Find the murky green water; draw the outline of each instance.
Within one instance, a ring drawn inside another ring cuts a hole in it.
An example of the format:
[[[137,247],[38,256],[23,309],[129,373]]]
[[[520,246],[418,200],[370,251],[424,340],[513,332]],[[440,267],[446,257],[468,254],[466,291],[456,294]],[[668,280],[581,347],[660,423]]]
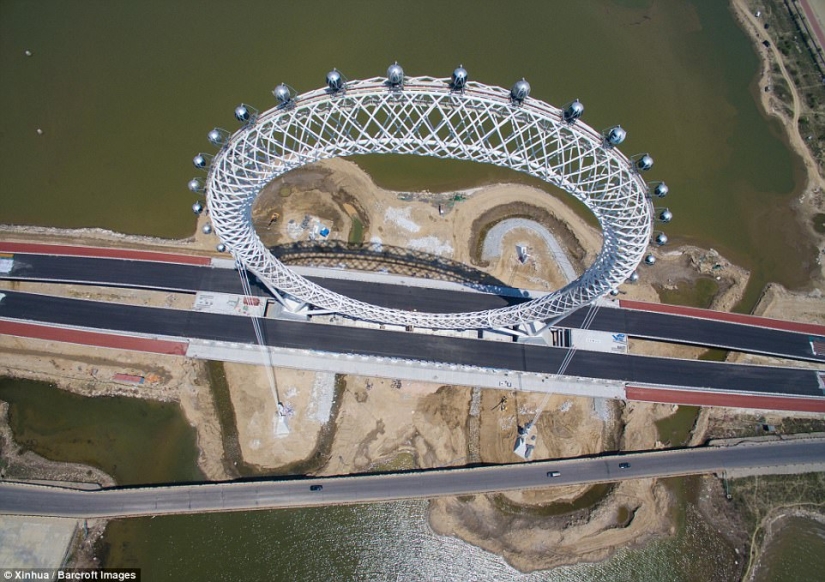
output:
[[[682,405],[678,407],[675,413],[656,422],[656,426],[659,436],[659,440],[668,447],[679,447],[684,446],[688,443],[691,432],[696,422],[700,408],[691,406]]]
[[[9,403],[9,423],[18,444],[48,459],[86,464],[99,468],[113,476],[119,484],[130,484],[198,481],[204,478],[197,466],[198,454],[194,429],[186,421],[177,405],[122,397],[88,398],[69,393],[46,383],[0,377],[0,399]]]
[[[567,567],[521,575],[499,557],[454,538],[435,536],[427,524],[427,501],[408,501],[372,505],[198,516],[146,518],[114,521],[107,530],[108,552],[106,566],[141,567],[146,580],[204,579],[239,582],[250,577],[275,581],[313,580],[450,582],[460,580],[491,582],[585,581],[592,582],[634,581],[679,582],[730,580],[734,569],[732,552],[692,510],[679,517],[678,535],[653,542],[640,550],[622,551],[606,562]]]
[[[755,578],[755,582],[783,582],[789,580],[800,582],[815,582],[821,580],[825,569],[825,524],[814,520],[798,517],[791,517],[784,520],[775,538],[761,557]]]
[[[189,235],[193,227],[186,181],[193,175],[190,159],[199,150],[210,151],[204,135],[213,125],[235,128],[232,110],[241,100],[263,109],[272,106],[271,87],[284,80],[301,92],[322,85],[325,72],[335,65],[352,79],[381,75],[392,60],[399,59],[409,74],[447,75],[459,62],[467,66],[473,78],[506,87],[522,75],[530,79],[534,96],[559,105],[578,97],[587,105],[585,121],[599,129],[621,122],[630,135],[623,149],[629,154],[650,150],[657,160],[650,179],[667,179],[673,194],[667,201],[677,215],[668,233],[712,245],[753,271],[755,293],[768,278],[792,286],[803,284],[812,257],[794,225],[788,204],[797,169],[776,128],[764,120],[755,103],[752,84],[758,65],[753,47],[736,25],[725,2],[655,1],[528,1],[512,4],[491,1],[347,2],[182,1],[171,3],[158,0],[93,2],[4,0],[0,5],[0,165],[3,204],[0,221],[61,226],[102,226],[126,232],[173,236]],[[403,189],[452,188],[510,177],[491,168],[403,158],[359,159],[381,184]]]

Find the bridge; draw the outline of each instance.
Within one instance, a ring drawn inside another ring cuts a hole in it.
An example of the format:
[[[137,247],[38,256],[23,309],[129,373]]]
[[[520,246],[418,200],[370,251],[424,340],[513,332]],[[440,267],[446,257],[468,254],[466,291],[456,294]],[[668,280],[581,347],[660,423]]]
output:
[[[610,482],[621,480],[712,473],[723,476],[729,472],[755,470],[760,474],[809,472],[825,470],[825,439],[747,443],[736,446],[703,447],[677,450],[651,451],[587,458],[558,460],[482,467],[310,479],[267,479],[218,483],[113,488],[89,491],[63,487],[4,482],[0,483],[0,513],[7,514],[86,518],[102,518],[254,510],[387,501],[405,499],[478,494],[501,491]]]
[[[682,360],[575,350],[518,342],[505,342],[332,325],[309,320],[267,319],[261,321],[274,365],[491,387],[688,404],[825,412],[822,370]],[[262,363],[252,328],[246,317],[133,306],[7,291],[0,305],[0,333],[216,359]],[[238,293],[240,285],[235,270],[213,266],[209,258],[166,253],[162,256],[123,249],[68,248],[0,242],[0,252],[13,253],[13,266],[1,278],[157,289],[189,293],[205,290]],[[823,326],[660,305],[620,302],[620,307],[600,308],[589,327],[641,338],[714,347],[824,363],[825,356],[813,349],[812,339],[825,335]],[[440,305],[445,309],[474,302],[481,307],[523,300],[520,292],[504,295],[409,287],[389,284],[326,278],[323,284],[350,294],[362,293],[377,301],[400,307]],[[558,325],[574,328],[583,324],[586,310],[579,310],[558,321]],[[559,366],[570,356],[565,376],[558,378]]]

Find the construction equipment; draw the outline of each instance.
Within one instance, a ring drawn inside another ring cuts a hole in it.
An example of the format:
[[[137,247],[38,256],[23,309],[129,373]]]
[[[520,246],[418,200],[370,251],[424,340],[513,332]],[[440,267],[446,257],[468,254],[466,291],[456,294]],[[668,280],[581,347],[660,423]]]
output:
[[[506,395],[505,394],[500,400],[492,409],[491,407],[491,411],[496,409],[497,407],[501,412],[506,411],[508,399]]]

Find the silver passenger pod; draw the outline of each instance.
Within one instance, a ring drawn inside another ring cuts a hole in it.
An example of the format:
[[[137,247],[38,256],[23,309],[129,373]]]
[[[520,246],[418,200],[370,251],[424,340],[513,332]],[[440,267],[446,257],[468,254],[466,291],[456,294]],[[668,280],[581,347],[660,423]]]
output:
[[[605,145],[607,147],[614,147],[619,145],[627,138],[627,132],[619,125],[607,129],[603,134]]]
[[[568,104],[564,107],[563,114],[563,118],[565,122],[569,123],[573,123],[583,115],[584,111],[584,107],[582,103],[577,99],[572,102]]]
[[[525,99],[529,96],[531,89],[530,85],[524,77],[521,80],[516,82],[513,86],[510,93],[510,97],[512,104],[521,105]]]
[[[387,71],[387,85],[392,89],[398,90],[403,89],[404,79],[404,72],[401,66],[396,62],[389,67]]]
[[[285,83],[281,83],[272,91],[273,95],[279,103],[279,107],[286,107],[294,104],[295,97],[297,96],[297,92]]]
[[[458,65],[460,66],[454,70],[451,77],[451,81],[450,85],[453,90],[463,92],[466,86],[468,79],[468,72],[462,65]]]
[[[251,106],[243,103],[235,108],[234,113],[235,118],[240,122],[246,124],[254,124],[258,116],[258,110]]]
[[[333,93],[337,93],[345,90],[347,80],[343,74],[335,68],[326,74],[326,82],[329,92]]]

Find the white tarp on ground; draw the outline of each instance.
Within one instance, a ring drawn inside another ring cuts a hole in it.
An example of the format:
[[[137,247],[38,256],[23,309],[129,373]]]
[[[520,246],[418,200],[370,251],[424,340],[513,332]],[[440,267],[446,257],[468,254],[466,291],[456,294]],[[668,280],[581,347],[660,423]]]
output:
[[[236,315],[256,317],[263,317],[266,309],[266,299],[258,297],[248,297],[241,295],[228,294],[211,292],[198,292],[194,303],[193,310],[203,312]]]
[[[0,274],[9,274],[12,270],[14,265],[14,261],[13,256],[4,255],[0,255]]]

